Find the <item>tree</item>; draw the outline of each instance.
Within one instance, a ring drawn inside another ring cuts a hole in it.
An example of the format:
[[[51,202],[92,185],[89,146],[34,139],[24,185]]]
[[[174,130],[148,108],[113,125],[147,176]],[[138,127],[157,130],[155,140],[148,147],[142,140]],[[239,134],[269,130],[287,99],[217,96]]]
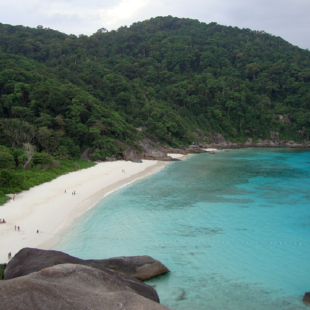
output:
[[[261,66],[255,63],[250,63],[252,64],[248,64],[246,65],[246,69],[245,71],[248,75],[253,76],[254,81],[256,78],[256,74],[261,71]]]
[[[30,144],[31,143],[24,143],[23,146],[24,151],[27,158],[27,160],[24,165],[24,169],[25,169],[27,165],[28,165],[35,153],[35,146]]]
[[[32,142],[35,137],[35,127],[24,121],[20,121],[19,119],[0,119],[0,124],[2,131],[4,135],[11,143],[12,147],[19,146],[26,142]]]
[[[11,169],[15,167],[14,157],[13,156],[10,152],[6,147],[0,145],[0,169]]]
[[[40,143],[44,148],[46,151],[46,153],[51,155],[52,152],[56,149],[59,144],[59,140],[63,135],[64,133],[61,131],[55,131],[46,127],[40,127],[37,134],[37,137]]]

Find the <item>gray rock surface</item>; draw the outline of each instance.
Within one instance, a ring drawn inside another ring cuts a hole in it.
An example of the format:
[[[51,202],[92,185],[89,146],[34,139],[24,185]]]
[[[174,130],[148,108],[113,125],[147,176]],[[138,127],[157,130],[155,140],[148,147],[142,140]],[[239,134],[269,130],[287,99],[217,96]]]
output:
[[[107,273],[113,274],[117,277],[121,278],[124,283],[141,295],[154,301],[160,302],[158,296],[155,290],[151,287],[143,283],[130,275],[139,275],[139,279],[148,279],[169,271],[165,266],[158,261],[146,256],[125,257],[105,260],[83,260],[69,255],[60,251],[44,250],[29,248],[24,248],[17,253],[11,260],[6,267],[4,273],[4,280],[20,277],[55,265],[66,264],[75,264],[84,265],[98,269]],[[109,264],[113,267],[109,269],[105,266]]]
[[[187,155],[186,148],[187,147],[177,148],[168,147],[164,145],[163,145],[159,147],[159,150],[166,154],[170,153],[171,154],[180,154]]]
[[[132,162],[137,163],[143,163],[141,159],[139,158],[133,158],[129,160]]]
[[[227,143],[223,135],[219,133],[214,133],[213,138],[214,138],[214,142],[218,144],[222,144],[225,145]]]
[[[310,305],[310,292],[306,292],[303,298],[303,302],[309,305]]]
[[[105,161],[112,162],[118,160],[114,157],[107,157],[103,160]]]
[[[159,275],[169,272],[169,269],[159,261],[149,256],[140,256],[120,257],[98,260],[83,260],[59,251],[35,249],[36,248],[24,248],[15,255],[8,264],[4,273],[4,280],[14,278],[38,271],[42,269],[56,265],[69,263],[72,264],[79,264],[93,267],[101,270],[106,268],[120,272],[140,280],[146,280]]]
[[[130,147],[128,148],[124,151],[122,155],[123,155],[124,160],[128,161],[132,159],[138,159],[141,157],[138,154],[138,153],[134,148]]]
[[[144,156],[148,157],[159,158],[163,158],[167,157],[166,153],[163,152],[159,150],[158,146],[152,141],[151,140],[146,138],[141,141],[140,140],[140,145],[144,153]]]
[[[60,264],[62,265],[53,266],[31,274],[10,280],[0,281],[0,293],[1,309],[21,309],[25,310],[44,309],[50,309],[65,310],[69,309],[80,310],[84,309],[103,310],[114,310],[118,309],[137,310],[163,310],[167,308],[157,303],[139,295],[130,287],[124,283],[117,273],[107,270],[100,270],[86,266],[73,264]]]
[[[169,269],[165,266],[159,261],[152,258],[148,256],[138,256],[134,257],[119,257],[95,261],[101,264],[107,268],[124,273],[142,281],[147,280],[156,276],[169,272]]]

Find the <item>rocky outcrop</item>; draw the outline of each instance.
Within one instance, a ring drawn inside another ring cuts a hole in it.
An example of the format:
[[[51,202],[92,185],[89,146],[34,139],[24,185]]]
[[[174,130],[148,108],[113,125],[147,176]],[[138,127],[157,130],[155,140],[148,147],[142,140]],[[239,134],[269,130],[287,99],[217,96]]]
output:
[[[186,150],[187,153],[192,154],[202,153],[206,153],[207,152],[198,145],[194,144],[192,145],[190,145]]]
[[[100,260],[83,260],[59,251],[35,249],[33,248],[24,248],[15,255],[8,264],[3,275],[5,280],[23,276],[42,269],[56,265],[69,263],[72,264],[77,264],[89,266],[101,270],[108,268],[112,270],[117,271],[141,280],[146,280],[159,275],[169,272],[169,269],[159,261],[148,256],[119,257]]]
[[[159,158],[163,158],[167,157],[167,154],[161,151],[157,145],[152,141],[151,140],[146,138],[141,141],[140,140],[140,145],[144,154],[142,154],[146,157],[150,157],[158,159]]]
[[[239,142],[235,143],[225,139],[223,135],[219,133],[207,133],[210,143],[206,143],[202,142],[198,143],[194,143],[188,147],[183,146],[179,146],[176,148],[168,147],[164,145],[158,145],[149,139],[145,139],[140,142],[141,152],[138,152],[132,148],[128,148],[123,154],[124,160],[136,160],[137,158],[149,160],[171,161],[176,160],[172,158],[167,154],[182,154],[186,155],[189,154],[206,153],[205,148],[214,148],[218,149],[227,148],[235,149],[249,147],[282,147],[299,148],[310,147],[310,143],[297,143],[293,141],[279,141],[278,139],[279,133],[270,131],[270,136],[271,140],[264,140],[260,139],[254,143],[252,138],[247,138],[247,142],[243,143]]]
[[[111,162],[118,160],[114,157],[106,157],[104,161]]]
[[[143,163],[141,159],[139,158],[134,158],[129,160],[132,162],[135,163]]]
[[[136,256],[134,257],[119,257],[107,259],[100,260],[96,260],[97,263],[99,263],[107,268],[124,273],[142,281],[152,278],[165,273],[169,272],[169,269],[159,261],[152,258],[148,256]]]
[[[62,264],[55,266],[46,268],[28,275],[5,281],[0,281],[0,300],[2,309],[56,309],[60,310],[65,309],[83,310],[85,309],[112,310],[116,309],[139,310],[145,309],[152,310],[163,310],[167,308],[148,298],[139,293],[122,280],[121,274],[108,269],[102,270],[86,266],[73,264]]]
[[[180,148],[176,148],[168,147],[165,145],[163,145],[159,147],[159,150],[166,154],[180,154],[187,155],[186,148],[187,147],[181,146],[178,147]]]
[[[309,305],[310,305],[310,292],[309,292],[305,293],[305,294],[303,298],[303,302]]]
[[[169,152],[164,152],[162,147],[158,145],[149,139],[146,138],[139,142],[139,147],[141,148],[141,152],[136,151],[136,150],[131,147],[124,151],[123,154],[123,158],[126,160],[131,160],[135,162],[138,162],[135,160],[140,159],[150,160],[169,161],[173,161],[174,159],[167,155],[168,153]]]
[[[227,143],[223,135],[219,133],[214,133],[213,135],[214,141],[217,145],[218,144],[226,145]]]
[[[279,137],[279,132],[272,132],[271,130],[270,135],[271,140],[264,140],[260,139],[254,142],[252,138],[247,138],[247,141],[244,143],[239,142],[237,143],[233,143],[228,140],[226,141],[222,134],[216,133],[212,134],[212,138],[210,138],[211,143],[205,144],[198,144],[202,148],[233,148],[256,147],[282,147],[299,148],[310,147],[309,143],[297,143],[293,141],[283,141],[285,140],[280,141],[278,135]]]
[[[124,160],[128,161],[134,159],[140,159],[140,156],[139,156],[137,151],[134,148],[130,147],[128,148],[124,151],[122,155],[123,155]]]

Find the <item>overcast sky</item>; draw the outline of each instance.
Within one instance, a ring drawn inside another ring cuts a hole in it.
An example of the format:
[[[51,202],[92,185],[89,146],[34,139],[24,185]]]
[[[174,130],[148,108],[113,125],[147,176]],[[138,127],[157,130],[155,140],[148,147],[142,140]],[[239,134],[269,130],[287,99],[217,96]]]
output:
[[[216,22],[223,25],[228,25],[255,30],[263,30],[273,35],[280,36],[291,43],[302,48],[310,48],[310,0],[109,0],[0,0],[0,22],[5,24],[20,25],[34,27],[41,25],[55,29],[68,34],[72,33],[77,35],[82,34],[90,35],[103,26],[109,30],[115,29],[125,25],[130,26],[133,22],[142,21],[154,17],[171,15],[175,17],[183,17],[197,19],[202,22]]]

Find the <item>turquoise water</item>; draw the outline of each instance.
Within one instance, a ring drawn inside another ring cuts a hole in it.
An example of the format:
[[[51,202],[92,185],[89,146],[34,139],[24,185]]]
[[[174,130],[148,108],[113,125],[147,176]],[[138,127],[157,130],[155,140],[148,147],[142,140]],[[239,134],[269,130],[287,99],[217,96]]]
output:
[[[155,286],[162,303],[173,310],[190,309],[198,310],[211,309],[307,309],[302,301],[303,294],[310,289],[310,186],[310,152],[290,149],[241,149],[228,152],[219,152],[215,155],[203,154],[195,155],[182,162],[175,162],[154,175],[124,187],[105,198],[78,220],[54,248],[84,259],[89,258],[100,259],[116,256],[149,255],[163,262],[172,272],[146,282]]]

